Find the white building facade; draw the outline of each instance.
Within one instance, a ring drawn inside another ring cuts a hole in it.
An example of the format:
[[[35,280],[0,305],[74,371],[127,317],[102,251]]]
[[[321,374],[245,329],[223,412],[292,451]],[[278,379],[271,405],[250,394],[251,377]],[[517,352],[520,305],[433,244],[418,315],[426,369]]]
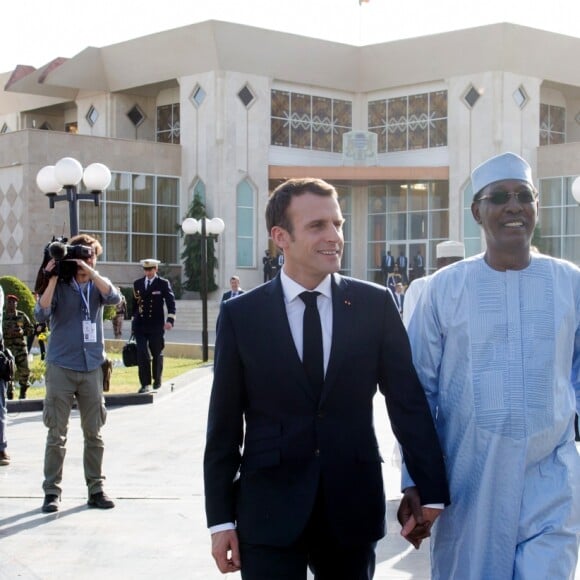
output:
[[[196,194],[203,200],[209,217],[221,217],[227,225],[216,246],[219,267],[215,278],[222,289],[235,272],[246,289],[261,283],[264,251],[271,248],[263,216],[270,191],[288,177],[322,177],[336,186],[346,220],[343,272],[368,280],[381,280],[380,264],[386,250],[412,258],[420,251],[430,272],[434,268],[436,243],[448,239],[464,241],[470,256],[483,250],[481,235],[470,214],[471,192],[469,178],[472,169],[491,155],[510,150],[528,159],[540,190],[540,225],[535,242],[542,251],[580,264],[580,211],[571,194],[571,184],[580,174],[580,71],[571,56],[580,51],[580,40],[507,23],[363,47],[352,46],[212,20],[102,48],[89,47],[71,59],[57,59],[38,70],[23,66],[1,76],[4,89],[0,94],[0,275],[15,275],[32,286],[45,244],[53,237],[68,234],[68,209],[64,203],[52,210],[34,182],[39,169],[69,155],[85,165],[98,160],[113,171],[113,180],[97,208],[89,202],[80,202],[79,230],[99,236],[105,249],[99,269],[120,285],[128,285],[140,274],[139,259],[155,256],[180,274],[182,239],[178,228]]]

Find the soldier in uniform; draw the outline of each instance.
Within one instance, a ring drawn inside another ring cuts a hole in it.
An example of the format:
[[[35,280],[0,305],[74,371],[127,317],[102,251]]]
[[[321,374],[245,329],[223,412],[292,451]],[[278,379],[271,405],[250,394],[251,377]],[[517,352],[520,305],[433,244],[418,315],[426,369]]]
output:
[[[26,392],[30,385],[29,381],[30,373],[28,358],[27,337],[34,335],[35,329],[29,318],[24,312],[17,310],[18,298],[16,295],[10,294],[6,298],[6,308],[3,320],[3,333],[5,346],[10,349],[15,359],[16,371],[15,377],[18,381],[20,386],[19,399],[26,399]],[[14,388],[13,382],[9,382],[7,395],[9,400],[13,398]]]
[[[165,330],[171,330],[174,326],[176,310],[174,294],[169,280],[159,277],[157,273],[159,260],[153,259],[145,259],[140,262],[144,271],[144,277],[135,280],[133,286],[134,297],[133,308],[132,331],[136,340],[138,352],[138,372],[141,387],[138,392],[143,393],[148,392],[153,384],[153,389],[160,389],[162,382],[164,337]],[[164,305],[167,310],[167,315],[165,315]]]
[[[112,319],[112,323],[114,334],[115,339],[120,339],[122,336],[122,327],[125,316],[127,312],[127,303],[125,298],[123,294],[121,294],[121,300],[116,306],[116,310],[114,318]],[[121,292],[121,290],[118,286],[118,291]]]

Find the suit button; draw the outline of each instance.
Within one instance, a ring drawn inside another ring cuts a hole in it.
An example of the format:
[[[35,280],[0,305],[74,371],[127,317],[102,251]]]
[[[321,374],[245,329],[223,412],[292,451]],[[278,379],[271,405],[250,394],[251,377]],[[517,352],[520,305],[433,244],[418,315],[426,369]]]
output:
[[[316,449],[314,453],[316,457],[317,455],[317,458],[320,454],[320,450],[318,449]]]

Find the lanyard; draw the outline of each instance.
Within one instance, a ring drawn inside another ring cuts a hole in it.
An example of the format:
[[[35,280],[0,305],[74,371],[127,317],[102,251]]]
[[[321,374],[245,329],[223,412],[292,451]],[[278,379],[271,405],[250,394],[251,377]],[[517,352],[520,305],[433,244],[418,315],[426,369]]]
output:
[[[74,278],[73,280],[78,291],[84,304],[85,318],[87,320],[91,320],[90,311],[90,293],[92,285],[92,281],[89,281],[87,285],[87,292],[86,297],[77,281]]]

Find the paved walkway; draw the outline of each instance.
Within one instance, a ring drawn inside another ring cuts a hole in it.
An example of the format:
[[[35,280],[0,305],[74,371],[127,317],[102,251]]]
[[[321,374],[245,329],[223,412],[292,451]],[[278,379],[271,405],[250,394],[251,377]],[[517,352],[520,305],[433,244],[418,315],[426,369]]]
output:
[[[82,467],[82,438],[77,411],[72,414],[64,472],[61,511],[56,514],[43,514],[40,510],[43,496],[41,488],[45,432],[41,411],[9,414],[7,432],[12,464],[0,468],[0,579],[83,580],[124,578],[190,580],[211,580],[225,577],[214,568],[203,508],[202,459],[207,408],[211,381],[211,365],[185,374],[174,382],[173,392],[165,384],[155,396],[153,404],[111,408],[103,432],[106,445],[105,453],[106,490],[118,505],[111,511],[87,509]],[[428,545],[416,552],[398,536],[395,514],[398,501],[389,501],[390,536],[379,545],[377,579],[427,579]],[[398,470],[393,437],[387,428],[386,413],[381,407],[377,412],[377,429],[380,434],[391,498],[398,498]],[[227,578],[238,579],[240,574],[231,574]]]
[[[209,365],[189,372],[175,380],[172,391],[166,384],[156,393],[152,404],[111,408],[103,432],[106,445],[105,452],[106,491],[117,503],[116,509],[105,511],[87,508],[82,466],[82,439],[78,414],[73,410],[64,471],[61,511],[55,514],[43,514],[40,510],[43,497],[41,487],[45,432],[40,411],[9,414],[7,432],[12,464],[0,468],[0,580],[103,580],[131,579],[214,580],[227,577],[218,572],[210,555],[210,546],[203,508],[202,459],[207,409],[212,371]],[[395,515],[398,499],[399,463],[398,454],[382,403],[376,405],[375,420],[383,456],[388,501],[389,534],[378,546],[377,580],[428,580],[428,543],[417,552],[399,537]],[[238,580],[240,574],[229,574],[227,579]]]

